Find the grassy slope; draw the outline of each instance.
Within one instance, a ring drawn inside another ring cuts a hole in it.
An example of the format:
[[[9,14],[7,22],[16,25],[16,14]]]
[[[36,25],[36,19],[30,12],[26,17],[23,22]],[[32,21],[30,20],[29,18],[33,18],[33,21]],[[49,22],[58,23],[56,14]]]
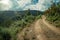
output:
[[[52,8],[49,8],[45,13],[47,14],[45,14],[47,18],[48,21],[53,24],[57,27],[60,27],[60,4],[55,5],[54,3],[51,7]]]
[[[8,13],[10,14],[8,11],[7,14],[5,13],[5,15],[3,15],[4,13],[0,17],[0,18],[3,18],[4,19],[4,21],[2,21],[2,26],[0,25],[0,40],[10,40],[12,38],[12,40],[16,40],[16,36],[19,31],[21,31],[23,28],[35,21],[34,20],[36,20],[40,18],[40,12],[37,11],[39,14],[37,14],[35,16],[28,13],[31,13],[28,10],[24,16],[16,13],[16,12],[13,12],[14,14],[13,15],[9,15],[9,16],[7,15]],[[8,16],[8,18],[6,16]],[[7,19],[9,19],[8,21]],[[11,18],[11,21],[10,18]],[[13,16],[13,15],[15,15]],[[21,18],[23,18],[21,19]],[[12,19],[14,19],[12,20]],[[16,14],[15,14],[16,13]],[[11,22],[11,23],[10,23]]]

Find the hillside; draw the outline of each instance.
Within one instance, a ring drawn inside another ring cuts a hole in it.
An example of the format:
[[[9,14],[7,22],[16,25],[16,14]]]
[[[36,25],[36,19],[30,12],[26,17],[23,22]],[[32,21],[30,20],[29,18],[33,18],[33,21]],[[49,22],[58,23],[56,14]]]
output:
[[[51,4],[51,7],[47,10],[44,12],[44,16],[43,14],[40,19],[37,20],[29,26],[25,28],[19,33],[18,32],[17,39],[18,40],[60,40],[60,3],[55,4],[54,2],[52,6]]]
[[[0,40],[16,40],[17,39],[16,37],[17,33],[20,33],[18,32],[24,29],[24,28],[28,26],[36,20],[40,18],[43,12],[38,11],[34,10],[27,10],[25,11],[0,11]]]
[[[47,19],[49,22],[57,27],[60,27],[60,2],[56,4],[54,3],[49,9],[45,11],[45,16],[46,14]]]
[[[33,10],[28,10],[24,11],[0,11],[0,25],[2,26],[4,22],[7,23],[5,22],[10,21],[9,25],[8,23],[9,26],[12,21],[13,21],[13,22],[18,20],[25,19],[24,17],[28,16],[31,15],[29,16],[34,16],[34,17],[39,15],[43,13],[44,12]],[[4,24],[4,26],[5,26],[5,25]]]
[[[49,9],[43,12],[35,10],[31,10],[19,11],[0,11],[0,40],[60,40],[60,3],[55,4],[54,2],[53,5],[52,4],[50,8],[47,8]]]
[[[51,23],[50,25],[48,21],[47,23],[45,16],[43,14],[42,19],[39,19],[33,23],[28,27],[24,28],[19,34],[18,32],[17,39],[18,40],[60,40],[60,29],[56,28],[56,27],[51,25]]]

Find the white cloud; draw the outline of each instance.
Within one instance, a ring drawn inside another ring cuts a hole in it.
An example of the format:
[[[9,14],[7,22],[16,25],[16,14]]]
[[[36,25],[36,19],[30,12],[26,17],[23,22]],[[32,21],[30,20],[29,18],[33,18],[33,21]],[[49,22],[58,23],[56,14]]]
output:
[[[33,5],[27,6],[23,9],[25,10],[29,9],[32,10],[40,10],[42,7],[42,5],[40,5],[36,4],[38,5]]]
[[[10,0],[1,0],[0,3],[0,10],[9,10],[10,9],[12,5]]]
[[[46,5],[47,6],[46,4],[48,4],[46,3],[50,4],[51,0],[50,1],[46,0],[39,0],[39,2],[35,5],[30,4],[32,5],[30,5],[25,7],[24,10],[30,9],[33,10],[39,10],[43,11],[47,9]],[[44,4],[45,4],[45,5],[44,6]]]
[[[27,4],[31,3],[31,0],[21,0],[17,1],[17,2],[19,6],[19,7],[23,7]]]
[[[38,3],[34,4],[30,3],[33,1],[31,0],[1,0],[0,3],[0,10],[11,10],[9,9],[14,10],[18,10],[20,7],[20,10],[25,10],[29,9],[34,10],[39,10],[43,11],[47,9],[48,9],[49,5],[51,5],[51,1],[53,0],[39,0]],[[58,0],[56,0],[56,1],[57,1]]]

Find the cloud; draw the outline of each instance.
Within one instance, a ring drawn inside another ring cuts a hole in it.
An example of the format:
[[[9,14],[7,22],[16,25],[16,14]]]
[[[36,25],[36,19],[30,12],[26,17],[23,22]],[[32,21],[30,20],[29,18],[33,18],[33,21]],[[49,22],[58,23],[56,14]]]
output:
[[[15,11],[22,10],[28,10],[29,9],[34,10],[38,10],[43,11],[49,9],[47,8],[51,6],[51,1],[56,1],[54,0],[1,0],[0,3],[0,11],[3,10],[11,10]],[[58,1],[60,0],[55,0]]]
[[[31,2],[31,0],[21,0],[17,1],[17,2],[19,6],[19,7],[23,7],[27,4],[30,4]]]
[[[24,10],[30,9],[33,10],[39,10],[43,11],[48,9],[48,6],[52,5],[51,4],[51,0],[50,1],[46,0],[39,0],[37,4],[33,5],[32,4],[28,6],[25,7]]]
[[[9,10],[10,9],[12,4],[11,3],[9,0],[1,0],[0,3],[0,11],[5,10]]]
[[[31,0],[31,4],[33,4],[33,5],[38,3],[39,0]]]

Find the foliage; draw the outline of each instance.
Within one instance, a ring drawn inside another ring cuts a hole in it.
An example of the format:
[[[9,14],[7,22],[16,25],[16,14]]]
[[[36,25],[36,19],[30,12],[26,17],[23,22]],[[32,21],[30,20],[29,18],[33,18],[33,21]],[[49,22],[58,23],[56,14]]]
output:
[[[57,27],[60,27],[60,3],[55,4],[54,2],[53,4],[49,9],[45,11],[45,16],[46,14],[47,20],[48,20],[52,23]]]
[[[37,13],[34,14],[30,12],[30,10],[25,11],[23,14],[22,12],[17,12],[15,11],[15,12],[11,12],[10,10],[9,12],[5,12],[3,11],[3,12],[0,12],[0,40],[18,40],[16,39],[18,37],[16,36],[19,31],[21,31],[23,28],[35,21],[35,20],[39,19],[41,15],[40,15],[42,12],[36,11]],[[10,14],[10,13],[12,13]],[[34,11],[33,11],[34,12]],[[12,15],[11,15],[12,14]]]

